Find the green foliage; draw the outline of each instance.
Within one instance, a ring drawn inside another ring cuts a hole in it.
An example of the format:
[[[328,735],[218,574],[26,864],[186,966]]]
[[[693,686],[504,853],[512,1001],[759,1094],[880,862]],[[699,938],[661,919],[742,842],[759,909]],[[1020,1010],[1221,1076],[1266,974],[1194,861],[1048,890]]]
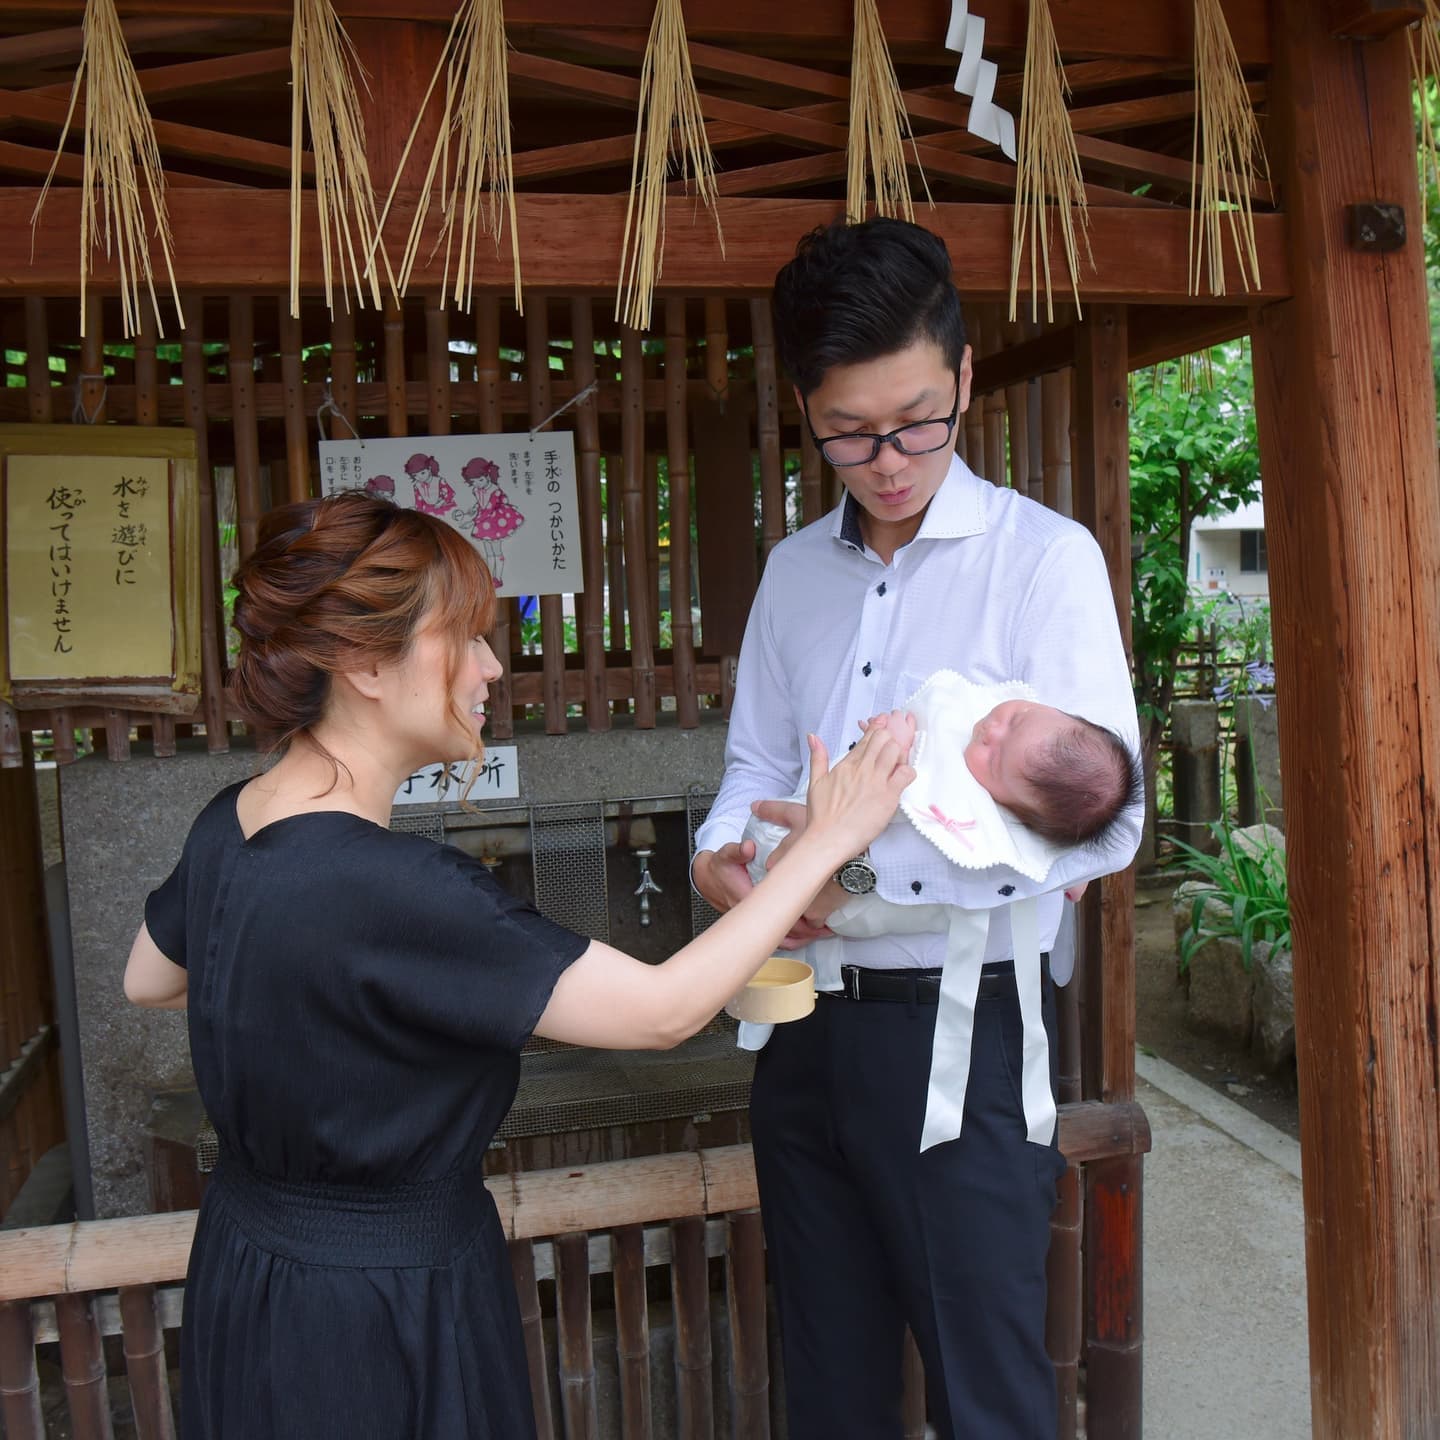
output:
[[[1139,550],[1132,571],[1134,673],[1137,704],[1146,725],[1146,748],[1153,750],[1166,721],[1173,696],[1177,653],[1207,613],[1189,587],[1190,527],[1194,519],[1232,512],[1259,496],[1259,466],[1255,432],[1253,384],[1248,347],[1237,341],[1205,352],[1198,370],[1190,357],[1138,372],[1132,377],[1130,440],[1132,528]]]
[[[1199,872],[1203,889],[1196,895],[1187,926],[1178,946],[1181,968],[1187,968],[1195,952],[1211,938],[1232,938],[1240,940],[1244,969],[1251,969],[1254,945],[1263,940],[1283,949],[1290,949],[1290,914],[1285,856],[1266,831],[1262,842],[1240,837],[1239,832],[1226,821],[1216,821],[1209,827],[1220,844],[1220,852],[1213,856],[1177,839],[1174,843],[1184,867]]]

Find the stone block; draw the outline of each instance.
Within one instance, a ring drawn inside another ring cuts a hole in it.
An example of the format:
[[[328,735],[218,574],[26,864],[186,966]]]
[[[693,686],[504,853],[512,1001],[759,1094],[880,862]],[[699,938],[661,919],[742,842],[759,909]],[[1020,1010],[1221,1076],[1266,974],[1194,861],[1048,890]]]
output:
[[[1293,959],[1290,951],[1265,942],[1257,942],[1252,948],[1252,971],[1254,978],[1254,1027],[1251,1046],[1257,1058],[1267,1071],[1277,1070],[1295,1058],[1295,1025]]]
[[[1264,706],[1259,699],[1251,697],[1237,700],[1235,707],[1235,774],[1240,820],[1248,825],[1263,821],[1284,827],[1284,815],[1277,712],[1275,702]]]
[[[1172,709],[1173,775],[1174,819],[1178,838],[1199,849],[1212,853],[1218,848],[1209,827],[1222,813],[1219,750],[1219,707],[1214,701],[1184,700],[1175,703]]]
[[[1189,980],[1187,1018],[1192,1027],[1216,1033],[1243,1047],[1249,1045],[1253,1029],[1255,976],[1244,964],[1242,948],[1238,939],[1221,937],[1208,940],[1192,953],[1188,969]]]

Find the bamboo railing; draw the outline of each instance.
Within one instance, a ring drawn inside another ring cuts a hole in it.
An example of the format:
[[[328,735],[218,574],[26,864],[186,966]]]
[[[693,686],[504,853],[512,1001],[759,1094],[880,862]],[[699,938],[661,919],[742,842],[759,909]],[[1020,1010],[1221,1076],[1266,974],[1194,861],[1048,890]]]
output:
[[[652,1271],[666,1272],[657,1289],[669,1295],[674,1347],[674,1394],[677,1434],[687,1438],[714,1435],[717,1408],[729,1414],[731,1435],[769,1436],[772,1401],[763,1240],[751,1147],[742,1145],[488,1179],[508,1242],[540,1437],[598,1435],[594,1274],[610,1276],[606,1318],[614,1326],[621,1437],[650,1437],[657,1377],[651,1362]],[[76,1440],[110,1435],[104,1339],[120,1334],[137,1431],[144,1438],[175,1434],[163,1332],[179,1327],[183,1281],[197,1214],[189,1211],[0,1233],[0,1411],[10,1440],[40,1440],[44,1435],[36,1348],[58,1340],[67,1405]],[[1071,1419],[1061,1435],[1075,1435],[1073,1402],[1080,1354],[1079,1166],[1148,1149],[1149,1131],[1139,1107],[1069,1102],[1061,1105],[1061,1143],[1071,1163],[1052,1228],[1049,1345]],[[920,1440],[924,1433],[923,1372],[912,1342],[905,1357],[905,1437]],[[722,1334],[715,1333],[710,1265],[723,1260]],[[726,1394],[713,1394],[715,1347],[728,1355]],[[1062,1038],[1062,1069],[1075,1060]],[[1091,1410],[1091,1434],[1104,1421]]]

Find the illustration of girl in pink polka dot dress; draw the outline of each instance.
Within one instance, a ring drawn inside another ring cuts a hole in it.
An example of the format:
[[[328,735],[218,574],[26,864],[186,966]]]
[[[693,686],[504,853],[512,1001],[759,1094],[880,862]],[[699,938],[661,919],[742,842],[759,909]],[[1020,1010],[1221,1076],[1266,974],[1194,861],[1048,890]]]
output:
[[[455,508],[455,491],[441,476],[438,463],[434,456],[417,453],[408,459],[404,468],[412,483],[414,508],[430,515],[445,517]]]
[[[472,487],[476,508],[471,537],[478,543],[498,591],[503,585],[503,542],[524,524],[524,516],[509,501],[499,483],[499,468],[494,462],[478,457],[468,460],[462,470],[462,478]]]

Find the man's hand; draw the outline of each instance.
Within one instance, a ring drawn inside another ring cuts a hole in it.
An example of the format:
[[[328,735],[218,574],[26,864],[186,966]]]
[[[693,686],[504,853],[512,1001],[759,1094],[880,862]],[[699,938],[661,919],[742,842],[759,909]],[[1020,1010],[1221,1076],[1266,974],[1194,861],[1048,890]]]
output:
[[[754,842],[747,841],[726,843],[715,851],[701,851],[695,857],[692,868],[692,877],[696,890],[718,911],[723,913],[742,901],[754,887],[747,868],[755,853]]]
[[[789,801],[771,800],[754,803],[751,808],[757,818],[788,828],[789,834],[778,843],[766,862],[767,869],[774,865],[806,827],[809,812],[804,804]],[[780,944],[782,949],[799,949],[818,939],[830,937],[833,933],[824,923],[824,919],[834,907],[820,908],[820,900],[830,888],[828,884]]]

